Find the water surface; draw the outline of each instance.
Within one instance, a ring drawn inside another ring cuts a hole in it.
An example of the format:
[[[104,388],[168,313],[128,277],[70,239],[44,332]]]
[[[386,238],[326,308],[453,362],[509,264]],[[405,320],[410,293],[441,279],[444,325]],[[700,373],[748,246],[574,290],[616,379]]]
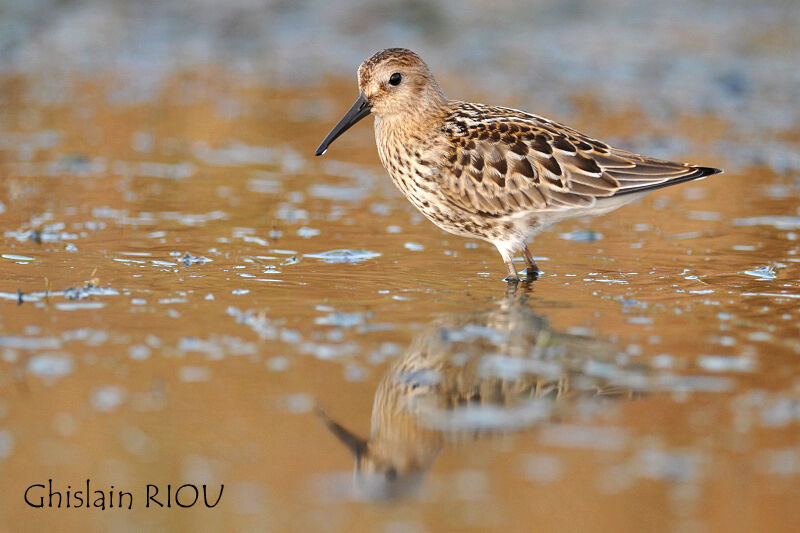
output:
[[[166,72],[154,85],[132,83],[130,71],[103,70],[103,75],[8,73],[0,78],[0,418],[0,517],[7,530],[195,530],[411,531],[482,530],[649,531],[795,530],[799,522],[800,430],[800,188],[796,160],[800,131],[793,122],[760,127],[750,139],[722,104],[661,114],[627,101],[607,107],[604,93],[552,99],[544,105],[575,126],[626,147],[727,169],[722,176],[659,191],[602,219],[569,221],[538,237],[531,247],[544,274],[535,282],[507,292],[500,256],[489,244],[444,234],[420,216],[393,187],[378,161],[370,128],[361,124],[339,139],[323,159],[312,150],[356,95],[350,76],[292,85],[216,65]],[[22,502],[23,489],[32,483],[81,484],[87,480],[135,492],[133,510],[32,509]],[[146,484],[225,484],[222,500],[215,509],[146,509]],[[471,89],[450,72],[441,81],[452,95],[485,100],[488,86]],[[325,423],[368,449],[354,473],[354,459]],[[519,90],[508,104],[534,105]],[[753,95],[744,110],[761,105]]]

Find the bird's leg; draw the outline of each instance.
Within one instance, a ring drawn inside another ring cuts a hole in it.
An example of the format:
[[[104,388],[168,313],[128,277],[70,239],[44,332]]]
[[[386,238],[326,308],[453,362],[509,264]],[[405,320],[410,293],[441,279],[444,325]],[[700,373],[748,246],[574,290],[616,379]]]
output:
[[[524,247],[523,252],[524,258],[527,266],[526,273],[528,276],[535,277],[541,272],[536,264],[528,247],[527,244]]]
[[[507,260],[509,261],[505,261],[505,265],[509,274],[504,281],[515,284],[519,282],[520,280],[512,259]]]

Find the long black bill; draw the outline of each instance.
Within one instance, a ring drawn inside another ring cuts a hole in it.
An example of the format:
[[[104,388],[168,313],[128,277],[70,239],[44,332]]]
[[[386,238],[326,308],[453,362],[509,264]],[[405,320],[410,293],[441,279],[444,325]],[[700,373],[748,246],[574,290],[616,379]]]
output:
[[[371,112],[371,107],[362,92],[356,101],[350,109],[338,123],[334,127],[325,138],[316,150],[315,155],[319,156],[324,154],[332,142],[352,126]]]

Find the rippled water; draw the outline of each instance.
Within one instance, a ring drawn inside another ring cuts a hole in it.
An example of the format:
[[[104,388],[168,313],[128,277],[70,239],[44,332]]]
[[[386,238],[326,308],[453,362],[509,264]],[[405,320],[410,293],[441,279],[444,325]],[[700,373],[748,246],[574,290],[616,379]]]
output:
[[[603,106],[604,91],[574,101],[559,119],[631,148],[725,168],[726,174],[662,191],[602,218],[567,222],[538,237],[531,248],[544,275],[508,292],[499,255],[490,245],[442,233],[419,215],[393,187],[377,159],[370,128],[362,124],[340,139],[323,159],[312,151],[356,93],[350,76],[312,84],[270,83],[240,70],[208,66],[166,73],[152,91],[139,94],[128,70],[104,70],[102,75],[7,73],[0,77],[0,446],[0,530],[147,530],[442,531],[446,530],[581,531],[793,531],[799,523],[800,437],[800,184],[795,157],[800,147],[797,125],[764,127],[746,142],[733,115],[676,113],[653,118],[637,104]],[[25,487],[52,479],[55,488],[82,486],[86,479],[107,491],[110,485],[134,492],[133,510],[33,509],[22,502]],[[146,509],[145,485],[226,485],[215,509]],[[451,81],[452,96],[484,98]],[[775,102],[794,90],[782,73]]]

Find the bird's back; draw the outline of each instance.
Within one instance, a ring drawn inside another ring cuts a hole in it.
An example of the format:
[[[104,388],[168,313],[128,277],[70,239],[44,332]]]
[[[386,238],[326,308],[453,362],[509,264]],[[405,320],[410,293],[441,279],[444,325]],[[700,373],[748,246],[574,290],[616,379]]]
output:
[[[452,102],[451,112],[443,122],[442,133],[448,147],[439,170],[441,191],[450,203],[466,211],[501,217],[529,211],[561,211],[591,208],[602,198],[646,192],[661,187],[696,179],[720,172],[716,169],[650,158],[612,147],[566,126],[539,116],[508,108],[461,102]]]

